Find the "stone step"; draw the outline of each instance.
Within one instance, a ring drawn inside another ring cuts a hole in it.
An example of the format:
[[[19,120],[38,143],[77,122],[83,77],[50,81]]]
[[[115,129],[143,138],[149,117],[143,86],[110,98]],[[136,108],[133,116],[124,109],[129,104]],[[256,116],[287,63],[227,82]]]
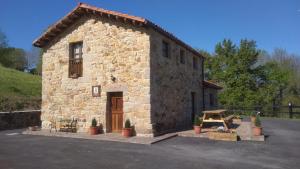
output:
[[[252,140],[252,131],[251,122],[242,122],[240,126],[238,127],[236,131],[237,131],[237,135],[239,136],[241,140]]]
[[[252,129],[252,124],[251,122],[247,122],[243,121],[239,127],[238,127],[236,131],[237,131],[237,135],[239,136],[241,140],[252,141],[264,141],[264,135],[260,136],[253,136]]]

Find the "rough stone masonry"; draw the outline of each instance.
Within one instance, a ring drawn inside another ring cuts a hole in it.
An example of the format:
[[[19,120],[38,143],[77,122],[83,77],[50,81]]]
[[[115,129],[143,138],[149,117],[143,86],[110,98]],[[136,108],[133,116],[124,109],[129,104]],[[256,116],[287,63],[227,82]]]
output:
[[[202,84],[203,76],[202,71],[203,59],[173,39],[152,28],[140,26],[106,17],[90,14],[83,15],[51,40],[47,45],[43,46],[42,95],[42,125],[44,129],[49,128],[51,121],[66,118],[78,118],[78,132],[87,132],[93,118],[103,125],[104,131],[108,131],[109,126],[108,93],[113,92],[123,92],[123,124],[129,118],[138,136],[153,136],[171,131],[191,125],[193,113],[198,114],[202,109],[203,95]],[[68,74],[69,66],[69,44],[74,42],[82,42],[83,46],[82,50],[83,76],[78,78],[69,78]],[[92,97],[92,86],[101,85],[101,96],[97,97]],[[163,57],[162,41],[169,43],[169,57]],[[184,50],[184,64],[180,57],[180,50]]]

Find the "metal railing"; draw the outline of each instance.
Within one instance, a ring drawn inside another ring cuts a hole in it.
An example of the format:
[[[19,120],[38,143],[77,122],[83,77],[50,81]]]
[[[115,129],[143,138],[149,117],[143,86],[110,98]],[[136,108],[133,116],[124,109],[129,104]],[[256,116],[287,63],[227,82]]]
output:
[[[287,105],[283,105],[265,106],[254,106],[250,107],[232,106],[220,106],[212,108],[214,109],[226,109],[228,114],[243,115],[249,115],[253,112],[260,112],[260,115],[266,117],[270,117],[289,118],[300,118],[300,106],[291,104]]]

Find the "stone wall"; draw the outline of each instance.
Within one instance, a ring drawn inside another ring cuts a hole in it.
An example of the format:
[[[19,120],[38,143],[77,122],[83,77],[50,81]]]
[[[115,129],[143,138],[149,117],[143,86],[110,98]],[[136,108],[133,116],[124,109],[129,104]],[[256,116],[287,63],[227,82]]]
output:
[[[213,88],[210,88],[206,87],[205,90],[204,95],[205,95],[204,99],[205,97],[204,101],[205,99],[205,110],[212,110],[217,108],[218,106],[218,98],[217,100],[218,95],[216,94],[218,94],[218,90]],[[213,103],[211,106],[210,99],[210,93],[213,97]]]
[[[191,92],[195,92],[195,114],[199,114],[202,110],[203,101],[202,78],[202,66],[203,58],[196,56],[188,50],[169,39],[156,31],[152,31],[151,34],[151,86],[151,119],[153,126],[154,132],[156,135],[188,127],[192,125],[192,109]],[[163,40],[169,43],[170,51],[170,56],[168,59],[162,55],[162,42]],[[180,63],[180,49],[185,50],[185,64]],[[196,71],[193,67],[193,57],[198,57],[198,67]]]
[[[79,121],[79,131],[86,132],[90,125],[93,117],[104,126],[105,131],[107,127],[107,92],[123,92],[124,108],[124,116],[123,123],[126,119],[130,119],[135,128],[138,135],[152,135],[152,127],[150,119],[150,45],[149,36],[145,28],[93,16],[84,16],[72,26],[70,27],[47,46],[43,55],[42,108],[42,128],[48,128],[51,119],[68,118],[77,118]],[[83,77],[73,79],[68,77],[69,49],[69,43],[83,41]],[[92,97],[92,86],[101,85],[101,97]],[[116,78],[115,83],[112,79],[112,76]]]
[[[23,128],[31,126],[40,126],[41,122],[40,118],[41,114],[41,111],[39,110],[36,110],[32,111],[24,111],[6,112],[0,112],[0,130],[12,129]]]

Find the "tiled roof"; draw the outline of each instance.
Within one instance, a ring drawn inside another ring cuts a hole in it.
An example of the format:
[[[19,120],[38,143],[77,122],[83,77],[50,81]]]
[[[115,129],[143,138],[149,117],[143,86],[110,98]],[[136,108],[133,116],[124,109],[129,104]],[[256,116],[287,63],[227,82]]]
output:
[[[218,90],[223,89],[222,87],[212,82],[204,80],[203,82],[203,86],[206,88],[213,88]]]
[[[157,31],[158,32],[168,37],[177,43],[188,49],[190,51],[196,55],[200,57],[204,57],[201,54],[191,47],[176,37],[159,26],[148,20],[144,18],[125,14],[118,12],[107,10],[89,5],[84,3],[79,3],[74,9],[61,19],[57,22],[51,26],[38,38],[33,42],[33,45],[37,47],[43,47],[46,45],[60,33],[63,31],[76,21],[81,16],[87,14],[95,15],[112,19],[123,22],[130,23],[136,26],[139,26],[150,27]]]

